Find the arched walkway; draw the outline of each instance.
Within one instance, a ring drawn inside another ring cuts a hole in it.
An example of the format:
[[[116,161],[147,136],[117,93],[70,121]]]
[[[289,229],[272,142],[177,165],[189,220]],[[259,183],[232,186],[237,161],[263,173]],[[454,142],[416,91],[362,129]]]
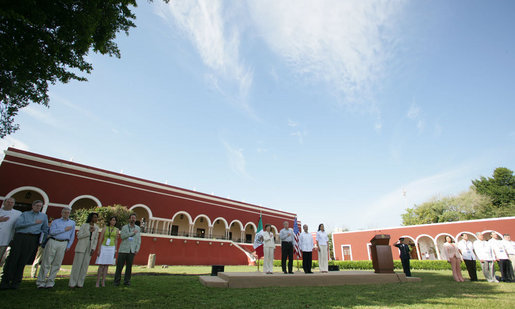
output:
[[[248,222],[245,227],[245,240],[244,238],[245,243],[253,243],[256,232],[256,228],[253,222]]]
[[[208,236],[209,228],[211,224],[209,218],[205,215],[198,215],[194,222],[193,229],[193,235],[194,237],[203,238],[207,238]]]
[[[101,207],[102,205],[99,199],[91,195],[82,195],[75,198],[69,203],[69,207],[73,210],[84,209],[92,209],[97,207]]]
[[[137,218],[140,222],[141,231],[144,233],[147,233],[147,228],[149,223],[152,218],[152,214],[151,209],[147,206],[143,204],[137,204],[130,207],[131,211],[136,214]]]
[[[217,218],[213,221],[212,230],[212,236],[210,237],[217,239],[224,239],[227,237],[226,234],[228,229],[228,225],[227,221],[224,218],[221,217]]]
[[[424,234],[418,236],[416,241],[417,243],[419,254],[422,260],[436,260],[438,259],[438,255],[436,251],[436,248],[434,240],[431,236]]]
[[[241,232],[242,234],[243,227],[242,223],[238,220],[233,220],[233,221],[230,226],[229,233],[229,239],[236,242],[241,242]]]
[[[191,217],[188,212],[182,211],[178,211],[172,218],[172,224],[170,234],[176,236],[190,236],[190,227],[192,223],[193,225]]]
[[[13,197],[16,201],[14,208],[21,211],[26,211],[32,209],[32,202],[36,200],[41,200],[44,202],[42,212],[46,212],[48,206],[49,200],[48,195],[41,189],[37,187],[29,186],[24,186],[15,189],[10,192],[6,195],[6,198]]]

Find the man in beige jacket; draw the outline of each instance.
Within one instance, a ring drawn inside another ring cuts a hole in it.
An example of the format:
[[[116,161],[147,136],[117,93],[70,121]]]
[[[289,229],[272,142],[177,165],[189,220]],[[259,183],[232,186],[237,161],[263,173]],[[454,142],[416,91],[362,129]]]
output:
[[[137,219],[135,214],[131,214],[129,218],[129,224],[122,227],[120,234],[122,241],[119,248],[116,266],[116,270],[115,274],[114,283],[115,286],[119,286],[121,279],[121,273],[124,266],[126,266],[125,274],[124,279],[124,285],[129,286],[131,277],[132,267],[134,257],[139,251],[141,242],[140,227],[135,224]]]

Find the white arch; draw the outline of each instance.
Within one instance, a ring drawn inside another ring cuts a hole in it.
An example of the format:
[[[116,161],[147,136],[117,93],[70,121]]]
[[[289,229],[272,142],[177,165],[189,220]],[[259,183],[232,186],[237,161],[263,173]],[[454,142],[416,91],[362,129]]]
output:
[[[172,222],[173,222],[176,216],[181,214],[186,215],[186,216],[188,219],[190,224],[194,223],[193,222],[191,216],[185,211],[179,211],[177,212],[176,212],[172,218]]]
[[[459,232],[456,236],[455,239],[459,239],[459,237],[463,234],[467,234],[472,236],[476,239],[477,239],[477,235],[476,237],[475,233],[470,232],[466,231],[461,231],[463,232]]]
[[[449,236],[454,240],[452,241],[456,242],[456,239],[451,234],[447,233],[443,232],[445,233],[441,233],[437,235],[436,234],[435,241],[437,241],[439,237],[445,235],[445,236]]]
[[[68,207],[71,209],[73,204],[77,201],[81,199],[86,198],[93,200],[97,205],[97,207],[102,207],[102,205],[99,199],[94,196],[90,195],[82,195],[75,198],[69,203]]]
[[[223,221],[225,224],[225,226],[226,230],[229,226],[226,220],[227,219],[225,219],[222,217],[217,217],[217,218],[213,220],[211,227],[213,227],[215,223],[219,220]]]
[[[485,230],[480,233],[484,234],[487,233],[491,233],[493,232],[497,234],[500,238],[501,239],[503,239],[503,235],[500,233],[496,231],[492,230]]]
[[[410,236],[406,235],[402,236],[398,238],[407,238],[411,239],[414,243],[415,244],[415,248],[417,255],[418,259],[421,260],[419,252],[418,244],[414,238]]]
[[[229,226],[229,230],[232,226],[232,224],[236,222],[237,224],[238,222],[240,226],[240,230],[243,230],[243,226],[242,222],[236,219],[232,221]]]
[[[417,247],[417,252],[419,256],[420,260],[421,259],[421,255],[420,248],[418,245],[420,238],[424,237],[428,237],[432,242],[433,243],[436,254],[436,258],[439,259],[438,244],[437,246],[436,239],[431,236],[427,234],[421,234],[418,236],[417,237],[415,242]]]
[[[12,197],[15,194],[21,191],[29,190],[34,191],[40,194],[43,198],[43,203],[44,201],[43,207],[41,212],[46,213],[46,211],[48,207],[49,202],[49,198],[47,194],[41,189],[37,187],[31,186],[24,186],[11,190],[6,196],[6,198]]]
[[[128,209],[131,210],[138,207],[143,208],[147,211],[149,215],[149,219],[152,219],[153,217],[153,215],[151,209],[147,206],[143,204],[136,204],[134,205]]]
[[[211,226],[211,221],[207,215],[203,214],[199,214],[193,221],[193,225],[197,220],[197,219],[203,217],[207,219],[208,225],[209,226]]]
[[[429,237],[433,242],[434,244],[435,240],[432,236],[431,236],[427,234],[419,234],[421,235],[417,236],[416,241],[417,243],[421,237]]]
[[[246,224],[244,228],[245,231],[248,225],[249,225],[253,226],[254,230],[254,232],[257,232],[257,228],[255,224],[253,222],[250,222],[246,223]]]

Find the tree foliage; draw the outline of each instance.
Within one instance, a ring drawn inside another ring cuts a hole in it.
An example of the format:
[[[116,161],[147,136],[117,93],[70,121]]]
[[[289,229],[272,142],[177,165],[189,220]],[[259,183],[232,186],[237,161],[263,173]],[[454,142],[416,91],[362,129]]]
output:
[[[101,207],[97,207],[93,209],[78,209],[73,211],[71,217],[76,223],[77,227],[85,223],[89,213],[94,212],[98,213],[99,215],[98,225],[102,227],[105,226],[106,222],[113,216],[117,217],[117,222],[116,227],[120,228],[125,225],[129,222],[129,216],[132,212],[126,207],[118,204],[111,206]]]
[[[467,191],[455,196],[440,198],[433,198],[429,201],[419,205],[416,205],[412,208],[408,208],[402,216],[403,225],[408,225],[425,224],[456,221],[477,219],[510,216],[515,215],[515,178],[512,171],[506,168],[496,168],[492,178],[481,177],[477,180],[473,180],[471,188]]]
[[[71,0],[49,1],[18,0],[14,1],[2,1],[0,7],[0,139],[18,129],[18,125],[14,123],[14,118],[20,109],[31,103],[49,106],[48,83],[54,84],[58,81],[64,83],[74,80],[85,81],[85,77],[77,75],[81,72],[90,73],[93,68],[91,64],[87,62],[86,57],[90,50],[102,54],[120,57],[120,52],[114,40],[118,32],[123,31],[128,34],[129,29],[134,26],[135,15],[131,11],[131,7],[136,7],[136,0]]]

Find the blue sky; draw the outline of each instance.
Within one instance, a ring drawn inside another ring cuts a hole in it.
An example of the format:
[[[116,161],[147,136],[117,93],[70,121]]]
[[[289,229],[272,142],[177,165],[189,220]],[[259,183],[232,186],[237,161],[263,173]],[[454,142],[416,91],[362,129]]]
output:
[[[515,1],[178,1],[167,3],[142,1],[135,11],[137,27],[127,36],[120,34],[117,41],[122,53],[121,59],[91,54],[89,58],[95,68],[87,81],[50,86],[51,108],[32,105],[21,111],[17,119],[22,129],[1,141],[2,150],[10,146],[177,186],[296,213],[313,231],[320,222],[332,229],[338,227],[358,229],[400,225],[404,209],[437,196],[457,194],[468,189],[472,179],[490,175],[495,167],[515,168],[515,18]]]

